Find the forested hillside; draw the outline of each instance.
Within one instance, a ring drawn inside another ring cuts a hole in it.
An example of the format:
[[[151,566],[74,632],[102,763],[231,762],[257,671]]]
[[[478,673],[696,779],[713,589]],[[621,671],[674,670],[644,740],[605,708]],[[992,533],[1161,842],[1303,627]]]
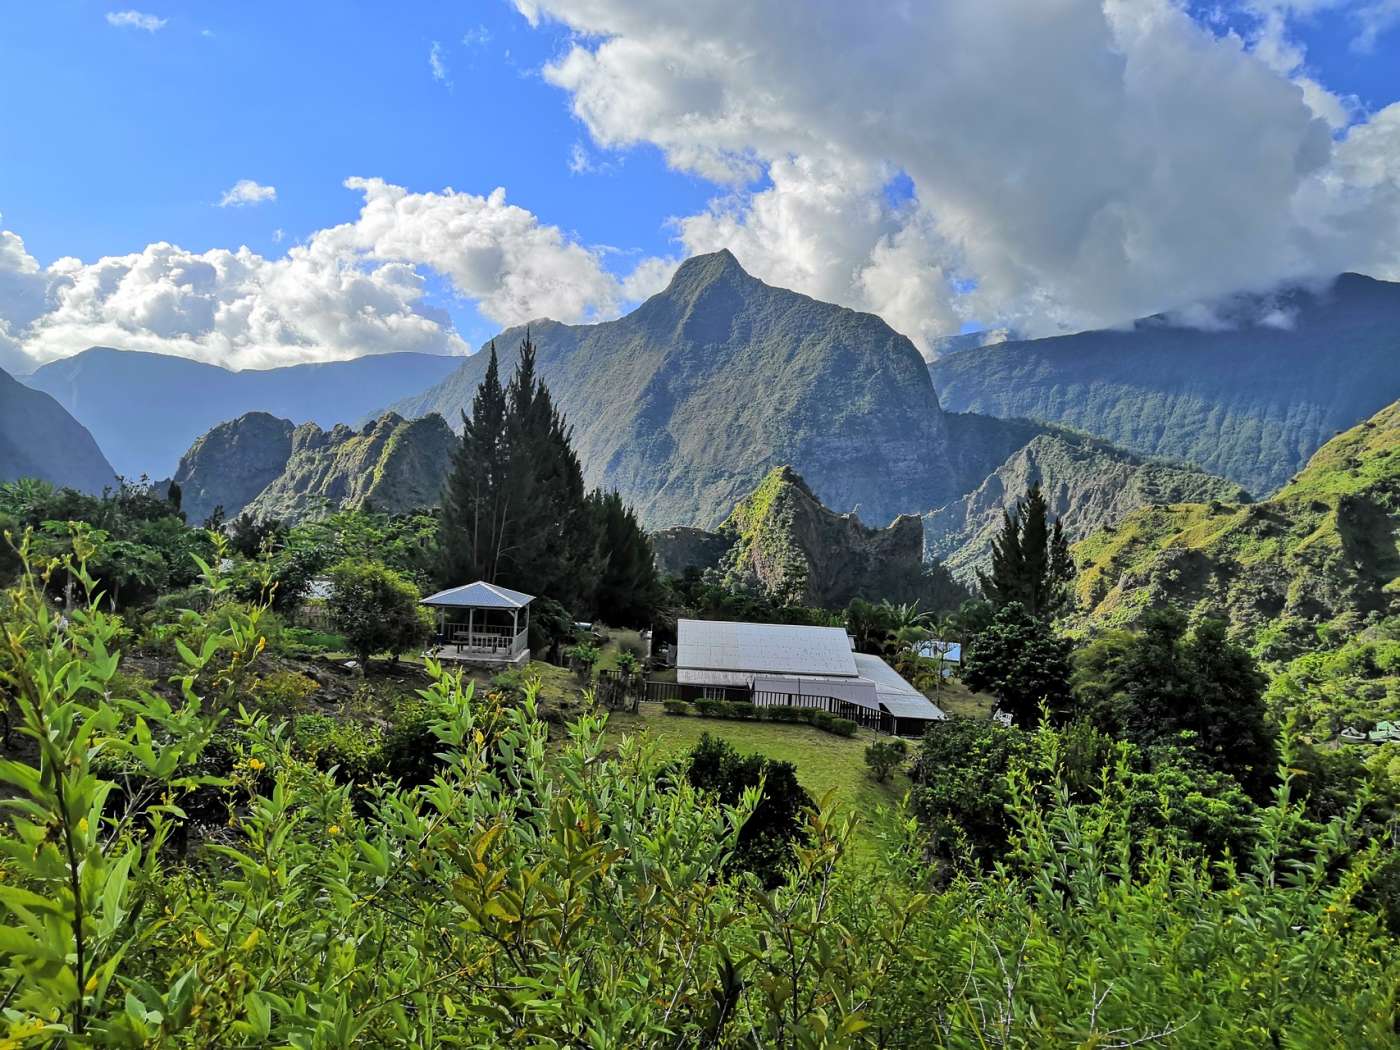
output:
[[[975,491],[923,517],[926,555],[944,562],[956,578],[972,586],[978,571],[987,569],[993,540],[1007,511],[1037,482],[1041,484],[1053,515],[1060,521],[1070,542],[1077,541],[1147,505],[1212,499],[1241,502],[1249,498],[1238,485],[1183,464],[1153,461],[1128,454],[1102,441],[1050,427],[1013,453]]]
[[[1259,498],[1279,488],[1327,439],[1367,418],[1400,395],[1400,285],[1347,273],[1321,291],[1296,290],[1269,297],[1247,297],[1225,304],[1207,327],[1193,327],[1166,317],[1147,318],[1130,327],[962,350],[928,366],[945,410],[1031,418],[1069,425],[1136,452],[1185,460],[1234,481]]]
[[[311,423],[298,426],[265,413],[252,413],[216,427],[196,441],[180,462],[173,479],[182,489],[185,511],[193,521],[203,521],[219,506],[228,519],[245,512],[256,518],[292,522],[345,507],[372,507],[390,513],[437,506],[456,440],[440,416],[431,416],[409,421],[389,413],[357,431],[343,424],[326,431]]]
[[[1145,508],[1079,544],[1073,552],[1080,567],[1078,589],[1084,623],[1100,626],[1133,623],[1152,607],[1169,604],[1204,614],[1223,614],[1244,637],[1282,653],[1316,643],[1319,631],[1344,636],[1400,611],[1400,402],[1324,444],[1295,479],[1271,498],[1253,505],[1228,502],[1186,503]]]
[[[788,466],[772,470],[753,492],[738,503],[715,533],[686,528],[663,530],[653,536],[659,564],[677,575],[691,568],[716,568],[728,586],[750,589],[781,605],[796,605],[830,609],[845,608],[855,597],[873,601],[921,602],[926,609],[951,609],[968,596],[940,565],[923,563],[924,533],[916,516],[902,516],[881,530],[867,527],[853,514],[837,514],[823,506],[802,478]]]
[[[90,433],[49,395],[27,388],[4,371],[0,371],[0,482],[32,477],[93,494],[116,484],[115,472]]]

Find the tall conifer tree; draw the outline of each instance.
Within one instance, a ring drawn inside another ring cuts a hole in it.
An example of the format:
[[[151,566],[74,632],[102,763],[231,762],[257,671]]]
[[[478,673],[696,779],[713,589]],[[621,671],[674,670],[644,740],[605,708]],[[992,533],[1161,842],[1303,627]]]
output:
[[[1047,501],[1037,480],[1012,511],[1004,512],[1002,531],[993,543],[990,572],[977,574],[984,595],[999,608],[1016,601],[1032,616],[1049,619],[1064,609],[1070,598],[1069,585],[1074,575],[1074,567],[1059,519],[1051,523]]]

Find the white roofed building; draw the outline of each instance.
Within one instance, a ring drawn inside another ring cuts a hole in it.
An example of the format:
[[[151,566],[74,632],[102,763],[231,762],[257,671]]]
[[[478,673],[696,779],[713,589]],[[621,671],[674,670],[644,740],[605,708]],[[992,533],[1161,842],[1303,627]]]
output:
[[[942,720],[945,714],[877,656],[855,653],[850,637],[843,628],[681,619],[677,626],[676,682],[693,696],[711,696],[732,699],[739,693],[757,704],[819,707],[873,728],[902,733],[919,733],[928,722]]]

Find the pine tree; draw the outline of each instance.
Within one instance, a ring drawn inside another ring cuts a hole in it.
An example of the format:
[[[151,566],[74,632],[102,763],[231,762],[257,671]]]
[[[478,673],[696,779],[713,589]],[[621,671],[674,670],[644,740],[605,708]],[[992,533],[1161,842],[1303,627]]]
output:
[[[1032,616],[1049,619],[1059,613],[1070,600],[1069,585],[1074,575],[1074,567],[1060,521],[1050,522],[1048,505],[1038,480],[1012,511],[1004,512],[1001,534],[994,540],[990,572],[977,575],[984,596],[999,608],[1017,602]]]
[[[507,401],[500,381],[496,349],[492,342],[486,374],[474,397],[470,416],[462,415],[462,434],[444,490],[439,532],[440,561],[438,578],[445,586],[478,580],[496,582],[503,536],[512,519],[506,483],[508,453],[507,436]]]

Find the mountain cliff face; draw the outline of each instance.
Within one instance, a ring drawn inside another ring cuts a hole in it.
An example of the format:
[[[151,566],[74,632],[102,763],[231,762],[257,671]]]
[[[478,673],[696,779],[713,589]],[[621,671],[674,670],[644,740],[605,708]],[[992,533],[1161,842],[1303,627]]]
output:
[[[690,567],[718,569],[728,584],[762,592],[778,602],[839,609],[856,597],[902,601],[922,600],[926,608],[951,605],[964,595],[943,572],[923,564],[923,529],[917,516],[903,515],[883,529],[865,527],[854,514],[837,514],[824,506],[794,469],[785,466],[773,469],[752,493],[737,504],[717,532],[672,528],[652,535],[662,571],[681,572]]]
[[[456,369],[462,359],[407,353],[372,355],[352,360],[239,372],[167,355],[94,347],[77,355],[44,366],[23,380],[29,387],[49,393],[90,430],[121,473],[128,476],[167,477],[174,471],[180,451],[219,423],[255,411],[324,427],[357,420],[393,399],[424,388]]]
[[[1124,330],[1109,330],[963,350],[945,356],[928,366],[942,403],[947,410],[1036,419],[1068,425],[1139,453],[1189,461],[1239,484],[1257,496],[1277,490],[1330,437],[1370,416],[1400,395],[1400,285],[1347,273],[1323,291],[1292,290],[1266,299],[1251,296],[1226,305],[1215,329],[1191,328],[1162,317],[1147,318]]]
[[[1400,404],[1396,403],[1323,445],[1297,477],[1271,498],[1254,505],[1227,502],[1189,503],[1146,508],[1075,546],[1074,556],[1081,569],[1077,585],[1084,626],[1130,624],[1143,610],[1165,602],[1203,614],[1226,615],[1238,632],[1275,653],[1316,643],[1319,627],[1343,637],[1368,622],[1400,611]]]
[[[769,286],[749,275],[727,251],[691,259],[682,265],[667,288],[621,319],[583,327],[543,321],[530,325],[541,375],[568,416],[589,486],[616,488],[651,529],[677,524],[713,527],[776,466],[791,464],[826,505],[883,525],[901,513],[920,513],[955,496],[966,482],[947,469],[947,426],[922,359],[912,344],[878,318]],[[393,410],[408,417],[437,412],[456,425],[485,372],[485,354],[468,357],[459,370],[423,395],[394,403]],[[495,340],[503,375],[510,373],[524,329],[510,329]]]
[[[341,423],[327,432],[314,424],[295,425],[264,413],[252,413],[216,427],[198,440],[184,456],[173,479],[181,485],[186,512],[191,520],[203,520],[218,505],[229,519],[245,511],[255,517],[294,521],[344,507],[371,507],[378,511],[401,512],[437,504],[456,439],[440,416],[430,416],[410,421],[389,413],[357,431]]]
[[[971,587],[978,571],[989,568],[992,545],[1002,526],[1004,512],[1012,509],[1033,483],[1040,482],[1052,514],[1060,519],[1072,543],[1106,526],[1115,524],[1137,509],[1153,504],[1217,500],[1243,503],[1249,496],[1236,484],[1185,465],[1147,461],[1093,439],[1063,431],[1046,430],[1015,451],[975,491],[923,517],[926,556],[943,561],[958,580]]]
[[[116,484],[115,472],[90,433],[49,395],[26,387],[4,371],[0,371],[0,482],[30,477],[95,494]]]

